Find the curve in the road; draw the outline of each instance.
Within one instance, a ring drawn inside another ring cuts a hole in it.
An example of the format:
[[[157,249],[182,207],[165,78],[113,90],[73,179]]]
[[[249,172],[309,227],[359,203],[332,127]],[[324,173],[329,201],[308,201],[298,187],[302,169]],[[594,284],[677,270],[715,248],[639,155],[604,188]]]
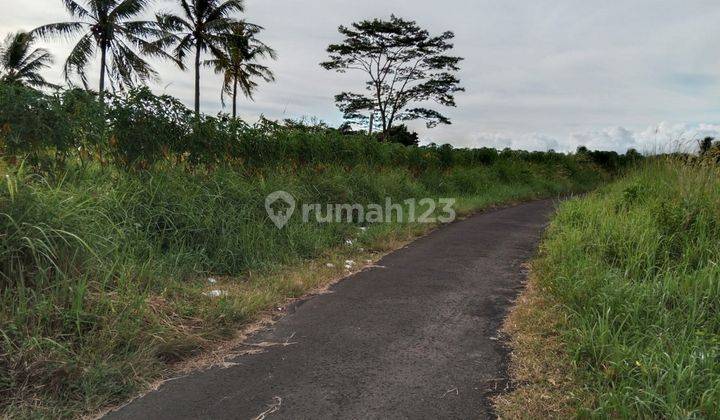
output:
[[[331,287],[332,292],[306,300],[269,329],[250,338],[251,343],[293,343],[289,345],[267,347],[263,353],[239,356],[229,368],[215,368],[168,382],[159,389],[110,414],[108,418],[167,419],[252,419],[263,414],[268,418],[304,419],[333,418],[363,419],[368,418],[477,418],[493,416],[488,396],[506,388],[507,351],[498,340],[497,332],[512,301],[521,288],[524,276],[522,264],[532,258],[544,227],[554,207],[553,201],[545,200],[489,211],[446,226],[383,258],[376,267],[356,274]]]

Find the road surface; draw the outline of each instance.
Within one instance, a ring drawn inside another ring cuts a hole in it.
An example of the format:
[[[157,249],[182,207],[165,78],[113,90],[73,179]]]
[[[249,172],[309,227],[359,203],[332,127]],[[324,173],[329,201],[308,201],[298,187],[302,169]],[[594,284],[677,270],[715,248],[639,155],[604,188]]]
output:
[[[108,418],[149,419],[294,419],[443,418],[464,419],[493,417],[488,397],[507,388],[507,351],[497,337],[500,325],[513,300],[522,288],[523,274],[522,264],[532,258],[545,225],[554,207],[553,201],[545,200],[489,211],[446,226],[383,258],[376,267],[351,276],[331,288],[332,293],[316,296],[293,306],[287,315],[269,329],[250,338],[249,343],[283,343],[288,345],[266,347],[263,352],[236,357],[230,367],[215,368],[168,382],[159,389],[110,414]]]

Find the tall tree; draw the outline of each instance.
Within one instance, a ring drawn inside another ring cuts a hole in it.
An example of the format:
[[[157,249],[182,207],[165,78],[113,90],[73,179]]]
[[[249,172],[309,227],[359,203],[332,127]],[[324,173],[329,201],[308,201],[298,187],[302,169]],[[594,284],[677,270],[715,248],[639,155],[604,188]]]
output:
[[[275,80],[273,72],[266,66],[257,62],[261,59],[277,59],[275,51],[256,37],[264,29],[260,26],[241,21],[233,24],[231,32],[223,46],[222,54],[204,63],[213,67],[216,73],[223,75],[223,85],[221,91],[221,99],[224,105],[224,98],[227,93],[232,99],[232,117],[237,118],[237,105],[238,87],[242,91],[243,95],[252,100],[252,96],[258,85],[257,78],[269,83]]]
[[[46,49],[40,48],[32,49],[33,36],[25,32],[18,32],[7,36],[0,48],[0,82],[9,83],[17,83],[36,88],[51,87],[55,87],[55,85],[49,83],[40,75],[39,71],[49,67],[53,62],[52,56]]]
[[[210,51],[216,56],[221,56],[223,46],[226,40],[226,35],[230,32],[235,21],[232,17],[233,13],[239,13],[244,11],[244,0],[179,0],[182,11],[181,15],[162,13],[157,15],[157,20],[162,28],[173,33],[172,39],[176,44],[174,51],[174,57],[179,63],[183,62],[187,55],[194,50],[195,92],[194,102],[196,115],[200,114],[200,76],[201,56],[203,52]]]
[[[326,69],[344,73],[350,70],[356,70],[367,73],[366,94],[344,92],[336,96],[336,103],[347,119],[353,121],[366,121],[368,112],[379,117],[385,135],[396,121],[425,120],[428,127],[433,127],[439,124],[450,124],[450,120],[439,112],[426,106],[430,101],[445,106],[455,107],[454,94],[464,90],[454,73],[458,71],[461,58],[445,54],[454,47],[450,42],[455,37],[451,31],[434,37],[415,22],[402,19],[393,15],[389,20],[374,19],[353,23],[350,27],[340,26],[339,31],[344,37],[343,42],[328,46],[329,60],[320,64]]]
[[[85,87],[88,87],[86,69],[92,57],[98,52],[100,53],[100,72],[99,91],[101,98],[106,90],[106,76],[120,87],[132,86],[138,82],[144,82],[157,77],[157,73],[139,54],[169,57],[156,42],[151,42],[148,38],[161,38],[163,34],[154,21],[130,20],[143,13],[151,0],[84,0],[84,6],[74,0],[63,0],[66,10],[78,21],[57,23],[41,26],[32,32],[42,37],[60,36],[65,37],[83,33],[67,59],[64,68],[65,79],[70,82],[70,75],[76,72]]]

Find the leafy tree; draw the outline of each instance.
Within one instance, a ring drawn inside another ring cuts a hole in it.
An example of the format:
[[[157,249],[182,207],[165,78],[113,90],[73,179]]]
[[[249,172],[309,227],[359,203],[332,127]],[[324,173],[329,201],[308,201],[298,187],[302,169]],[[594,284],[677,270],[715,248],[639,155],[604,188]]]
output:
[[[55,23],[36,28],[32,33],[45,38],[54,36],[67,37],[83,32],[66,61],[64,68],[64,76],[69,83],[71,73],[77,73],[85,87],[88,87],[86,69],[92,57],[98,52],[100,53],[100,70],[99,93],[102,98],[106,88],[106,73],[112,83],[117,83],[119,88],[132,87],[138,82],[145,82],[158,76],[152,68],[133,48],[137,49],[141,54],[154,56],[169,57],[156,42],[149,41],[148,37],[162,37],[162,32],[153,21],[130,20],[143,13],[148,5],[149,0],[84,0],[85,6],[74,0],[62,0],[71,16],[79,21]]]
[[[261,79],[266,82],[271,82],[275,80],[273,72],[266,66],[258,63],[257,60],[266,58],[277,59],[276,51],[257,39],[256,35],[264,29],[260,26],[244,22],[238,22],[232,25],[231,33],[227,35],[227,39],[223,46],[222,54],[218,55],[213,59],[206,61],[207,65],[212,66],[217,74],[223,74],[223,84],[221,92],[221,99],[224,106],[225,93],[232,97],[232,117],[237,118],[237,100],[238,88],[239,86],[244,96],[252,100],[252,96],[258,85],[257,79]]]
[[[49,83],[40,75],[39,71],[49,67],[53,62],[52,56],[46,49],[40,48],[32,49],[33,36],[25,32],[18,32],[7,36],[0,48],[0,82],[7,83],[19,83],[33,88],[54,87],[56,86]]]
[[[222,56],[227,37],[236,21],[232,19],[231,14],[244,11],[244,0],[179,0],[182,11],[181,15],[162,13],[157,15],[157,20],[162,28],[173,33],[172,37],[164,38],[162,44],[174,43],[175,47],[173,55],[178,62],[182,63],[188,54],[194,49],[195,93],[194,103],[195,113],[200,114],[200,76],[201,56],[203,52],[210,51],[216,56]]]
[[[394,143],[398,143],[407,146],[417,146],[419,143],[419,135],[415,132],[411,132],[405,124],[393,126],[385,133],[381,134],[381,138],[383,138],[387,141]]]
[[[415,22],[393,16],[388,20],[366,20],[354,23],[350,27],[340,26],[338,31],[345,37],[342,42],[328,46],[329,60],[320,64],[326,69],[344,73],[350,70],[356,70],[366,73],[369,79],[366,83],[366,94],[344,92],[336,96],[336,102],[346,119],[356,121],[366,121],[368,113],[378,114],[385,134],[398,121],[424,119],[430,128],[440,124],[450,124],[450,120],[436,110],[422,106],[430,101],[445,106],[455,107],[454,93],[463,91],[456,76],[461,58],[445,54],[454,47],[450,42],[455,36],[449,31],[434,37]]]

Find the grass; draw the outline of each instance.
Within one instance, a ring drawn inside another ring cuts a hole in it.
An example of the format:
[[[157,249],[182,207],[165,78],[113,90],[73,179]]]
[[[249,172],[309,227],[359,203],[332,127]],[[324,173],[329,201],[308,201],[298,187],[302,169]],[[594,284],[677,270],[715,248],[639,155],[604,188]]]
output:
[[[530,275],[525,290],[516,302],[502,329],[503,336],[509,338],[509,345],[513,350],[511,354],[510,373],[512,391],[495,397],[493,402],[499,418],[507,419],[530,418],[572,418],[579,409],[589,405],[592,397],[584,387],[566,349],[560,333],[567,324],[567,318],[562,309],[545,290],[539,286],[537,276]]]
[[[371,225],[361,230],[357,224],[302,224],[295,218],[283,231],[270,224],[264,209],[264,196],[276,190],[290,191],[301,203],[384,203],[386,196],[400,203],[406,198],[457,197],[459,211],[465,213],[496,204],[591,189],[605,178],[593,164],[577,163],[571,171],[560,161],[534,163],[505,157],[490,165],[414,171],[404,166],[342,165],[313,165],[264,168],[223,167],[189,171],[179,165],[134,173],[86,163],[84,167],[69,164],[64,171],[42,175],[14,166],[1,168],[0,194],[0,415],[11,417],[71,417],[89,413],[126,400],[166,375],[181,362],[214,348],[267,311],[321,287],[346,272],[343,261],[353,259],[360,265],[402,242],[428,231],[428,225],[390,223]],[[225,293],[215,298],[204,295],[215,289]]]
[[[717,418],[720,414],[720,218],[720,172],[716,165],[656,158],[622,179],[583,198],[569,201],[562,205],[547,234],[539,260],[535,263],[534,300],[521,300],[513,316],[519,328],[512,330],[515,352],[545,361],[547,355],[532,354],[547,345],[557,356],[551,364],[527,376],[523,360],[514,362],[515,378],[522,386],[498,406],[503,414],[534,404],[536,395],[574,392],[563,408],[579,416],[637,418]],[[557,371],[570,375],[565,383],[551,383],[547,378],[557,378]],[[537,335],[528,324],[530,319],[541,320]]]

